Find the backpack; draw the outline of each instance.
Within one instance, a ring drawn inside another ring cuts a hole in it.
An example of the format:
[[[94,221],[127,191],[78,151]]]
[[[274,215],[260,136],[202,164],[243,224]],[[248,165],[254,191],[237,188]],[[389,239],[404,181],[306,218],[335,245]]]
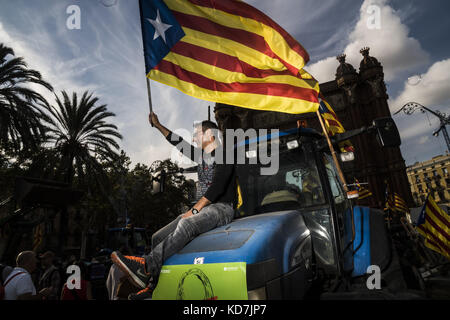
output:
[[[3,281],[0,281],[0,300],[4,300],[5,292],[5,288],[9,282],[17,276],[21,274],[23,274],[26,272],[19,272],[17,273],[8,279],[3,283]],[[1,268],[1,272],[3,272],[4,266]]]

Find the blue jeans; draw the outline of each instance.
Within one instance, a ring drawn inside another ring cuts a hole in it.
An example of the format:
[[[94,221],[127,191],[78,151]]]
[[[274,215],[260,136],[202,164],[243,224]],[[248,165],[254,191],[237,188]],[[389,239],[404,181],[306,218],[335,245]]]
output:
[[[152,238],[152,250],[148,255],[144,256],[147,264],[147,272],[150,272],[151,275],[150,286],[155,287],[163,264],[165,260],[182,249],[183,247],[197,236],[213,229],[230,223],[234,217],[234,210],[232,205],[227,203],[214,203],[203,208],[198,214],[185,218],[179,216],[173,221],[154,234]]]

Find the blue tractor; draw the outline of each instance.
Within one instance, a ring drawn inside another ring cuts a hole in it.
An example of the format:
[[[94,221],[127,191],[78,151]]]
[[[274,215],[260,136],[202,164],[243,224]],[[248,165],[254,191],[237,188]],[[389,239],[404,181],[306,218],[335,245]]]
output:
[[[232,223],[200,235],[188,244],[179,252],[165,261],[153,299],[225,299],[229,300],[254,299],[306,299],[421,298],[421,292],[410,290],[395,248],[386,226],[383,212],[377,209],[355,206],[344,191],[326,141],[322,135],[311,129],[295,128],[295,129],[244,140],[245,153],[249,163],[237,165],[237,175],[240,191],[239,207]],[[383,146],[398,145],[399,139],[398,132],[392,119],[375,122],[372,127],[350,133],[341,139],[369,131],[375,132]],[[257,150],[276,144],[279,151],[279,168],[274,175],[262,175],[261,170],[265,165],[250,160],[258,155]]]

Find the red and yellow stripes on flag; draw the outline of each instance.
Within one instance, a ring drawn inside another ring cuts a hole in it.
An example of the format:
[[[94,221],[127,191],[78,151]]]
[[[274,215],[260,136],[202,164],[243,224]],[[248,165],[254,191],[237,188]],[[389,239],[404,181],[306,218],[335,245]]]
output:
[[[355,178],[356,190],[357,188],[358,194],[358,200],[362,200],[367,198],[373,195],[371,191],[368,189],[367,189],[360,185],[359,181]]]
[[[338,118],[330,104],[325,100],[321,94],[320,98],[323,105],[319,110],[321,115],[324,120],[329,136],[333,136],[336,134],[344,133],[345,129],[338,119]],[[354,152],[354,148],[349,139],[340,143],[339,146],[342,152]]]
[[[410,211],[406,203],[398,194],[394,192],[394,193],[388,196],[387,207],[387,208],[395,211],[399,211],[405,213],[409,213]]]
[[[448,214],[438,206],[430,194],[424,206],[425,212],[425,222],[417,226],[417,230],[425,239],[425,245],[431,249],[441,254],[450,259],[450,218]]]
[[[148,74],[149,78],[176,88],[187,94],[200,99],[259,110],[274,111],[296,114],[318,111],[319,84],[312,76],[302,69],[310,58],[304,48],[284,30],[263,13],[241,1],[231,0],[163,0],[182,27],[185,35],[172,49],[170,53]]]

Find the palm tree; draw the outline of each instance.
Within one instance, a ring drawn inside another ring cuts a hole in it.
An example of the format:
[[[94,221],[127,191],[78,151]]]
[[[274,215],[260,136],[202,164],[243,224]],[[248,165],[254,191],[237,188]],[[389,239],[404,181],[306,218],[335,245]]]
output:
[[[48,125],[47,134],[47,143],[50,143],[60,158],[60,161],[57,172],[64,175],[64,181],[71,185],[76,174],[80,183],[84,182],[86,177],[94,179],[98,182],[99,175],[103,176],[103,167],[100,162],[105,161],[107,162],[116,159],[118,155],[115,150],[119,150],[119,146],[115,138],[122,139],[117,127],[113,124],[106,122],[107,118],[115,116],[115,114],[107,111],[107,105],[96,105],[98,101],[98,97],[93,97],[87,91],[83,93],[81,100],[78,100],[77,94],[73,92],[71,100],[65,91],[62,91],[62,100],[55,94],[58,108],[48,105],[50,116],[47,121]]]
[[[18,151],[21,149],[34,148],[38,146],[46,129],[40,120],[46,117],[39,105],[46,103],[44,96],[29,88],[29,84],[35,83],[53,92],[52,86],[41,78],[41,74],[37,71],[28,69],[27,65],[22,57],[14,57],[14,50],[0,43],[0,147],[4,150],[9,150]],[[13,57],[8,59],[9,54]]]
[[[96,186],[106,198],[109,187],[107,175],[104,169],[104,164],[117,159],[118,155],[115,150],[120,148],[115,138],[120,139],[122,138],[116,126],[105,121],[110,117],[115,116],[115,114],[107,111],[106,105],[97,105],[98,99],[88,92],[84,92],[80,101],[74,91],[71,100],[66,92],[62,90],[62,100],[55,94],[57,106],[47,105],[49,116],[46,121],[48,126],[47,130],[46,143],[51,145],[50,153],[54,154],[58,160],[59,164],[50,164],[51,169],[56,168],[56,176],[62,176],[64,181],[72,187],[76,175],[77,179],[77,186],[87,190],[87,200],[92,198]],[[60,226],[60,236],[59,243],[61,250],[66,240],[65,235],[68,225],[67,210],[61,213]],[[97,212],[90,212],[90,216],[85,218],[90,221],[95,218]],[[90,223],[84,223],[85,232]]]

